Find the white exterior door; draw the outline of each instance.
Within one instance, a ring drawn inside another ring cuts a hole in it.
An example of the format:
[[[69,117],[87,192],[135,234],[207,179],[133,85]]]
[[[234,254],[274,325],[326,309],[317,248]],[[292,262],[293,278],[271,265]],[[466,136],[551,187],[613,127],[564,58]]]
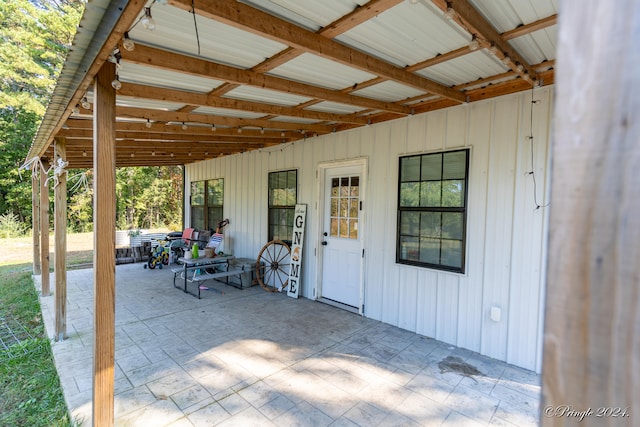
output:
[[[363,178],[363,165],[327,168],[324,175],[323,222],[321,227],[322,277],[320,298],[352,307],[360,311],[362,263],[363,259],[362,232],[362,214],[361,193]]]

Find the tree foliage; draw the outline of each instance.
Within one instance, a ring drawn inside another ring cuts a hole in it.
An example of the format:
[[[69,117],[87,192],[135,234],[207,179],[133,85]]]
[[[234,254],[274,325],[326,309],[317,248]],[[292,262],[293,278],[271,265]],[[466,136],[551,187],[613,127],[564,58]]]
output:
[[[31,179],[28,172],[18,173],[18,169],[25,159],[54,88],[84,8],[84,0],[0,0],[0,214],[27,224],[31,223]],[[117,224],[119,228],[149,228],[163,226],[180,229],[182,219],[181,195],[182,191],[182,170],[176,167],[119,168],[117,172]],[[88,183],[71,191],[75,183],[69,181],[68,208],[68,223],[71,231],[88,231],[92,229],[93,209],[92,204],[93,196],[91,171],[85,171]],[[84,171],[69,171],[70,177]]]
[[[31,184],[28,174],[19,175],[18,168],[25,158],[56,82],[84,6],[82,0],[71,0],[55,2],[51,0],[2,0],[0,4],[0,213],[10,213],[18,216],[21,221],[29,221],[31,216]]]

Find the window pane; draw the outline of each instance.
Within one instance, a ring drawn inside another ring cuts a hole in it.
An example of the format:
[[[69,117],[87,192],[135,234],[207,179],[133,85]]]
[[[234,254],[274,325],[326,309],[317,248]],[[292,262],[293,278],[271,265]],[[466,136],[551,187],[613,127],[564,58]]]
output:
[[[191,206],[200,206],[204,205],[205,185],[205,181],[200,181],[196,182],[191,182]]]
[[[358,216],[358,199],[354,198],[351,198],[350,200],[349,217],[353,218],[357,218]]]
[[[433,264],[440,264],[440,239],[426,238],[420,238],[420,261],[423,262]]]
[[[442,213],[442,238],[455,239],[462,240],[463,234],[463,213]]]
[[[191,208],[191,227],[198,229],[205,229],[205,220],[204,218],[205,208],[201,206],[195,207],[195,206]]]
[[[335,217],[339,216],[338,215],[339,198],[331,198],[331,209],[330,216]]]
[[[415,207],[419,206],[420,198],[420,182],[412,182],[410,183],[402,183],[400,187],[400,207]]]
[[[441,216],[441,212],[421,212],[420,232],[420,236],[423,237],[440,238],[442,233]]]
[[[462,242],[457,240],[442,240],[442,255],[441,264],[447,266],[460,268],[462,265]]]
[[[442,206],[447,207],[464,207],[464,180],[449,180],[442,182]]]
[[[359,196],[359,177],[352,177],[351,180],[351,190],[350,195],[353,196]]]
[[[452,152],[444,153],[443,158],[443,173],[442,180],[455,179],[464,179],[466,176],[466,161],[467,151],[458,151]]]
[[[336,197],[339,195],[340,182],[338,178],[332,178],[332,183],[331,196]]]
[[[290,187],[286,189],[286,200],[285,204],[288,206],[294,206],[296,203],[296,188],[294,187]]]
[[[349,199],[347,198],[341,198],[340,201],[340,205],[339,216],[344,218],[349,216]]]
[[[407,157],[401,158],[400,169],[400,178],[401,182],[416,181],[420,180],[420,156],[414,156],[412,157]]]
[[[439,181],[427,181],[421,183],[420,188],[420,207],[437,207],[441,206],[441,193],[442,183]]]
[[[419,245],[419,239],[416,237],[400,236],[400,255],[401,259],[411,261],[420,261],[419,254],[420,254]]]
[[[421,179],[422,181],[433,180],[441,180],[442,154],[434,154],[430,155],[426,155],[421,157],[422,161],[422,170]]]
[[[205,228],[210,229],[216,230],[214,229],[216,228],[218,223],[223,220],[223,215],[222,208],[220,207],[209,207],[208,210],[208,224]]]
[[[350,222],[349,234],[349,238],[353,239],[357,239],[358,237],[358,220],[356,219],[351,219]]]
[[[339,235],[340,237],[344,237],[344,238],[348,237],[348,231],[349,231],[347,219],[340,219],[339,222],[339,228],[340,226]]]
[[[404,235],[419,236],[420,213],[418,212],[401,212],[401,219],[400,234]]]
[[[340,179],[340,195],[341,197],[345,197],[349,195],[350,189],[349,183],[349,179],[348,177],[344,177]]]
[[[211,180],[207,181],[208,206],[219,206],[223,205],[223,187],[224,179],[217,179],[215,180]]]
[[[330,236],[337,237],[338,235],[338,219],[336,218],[331,218],[330,223]]]

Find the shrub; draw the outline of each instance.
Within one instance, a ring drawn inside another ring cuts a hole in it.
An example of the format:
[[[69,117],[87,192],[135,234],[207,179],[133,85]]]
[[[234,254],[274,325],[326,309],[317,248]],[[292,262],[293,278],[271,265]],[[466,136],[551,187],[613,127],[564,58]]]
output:
[[[0,216],[0,238],[7,238],[20,237],[24,236],[27,229],[27,226],[20,221],[17,215],[8,212]]]

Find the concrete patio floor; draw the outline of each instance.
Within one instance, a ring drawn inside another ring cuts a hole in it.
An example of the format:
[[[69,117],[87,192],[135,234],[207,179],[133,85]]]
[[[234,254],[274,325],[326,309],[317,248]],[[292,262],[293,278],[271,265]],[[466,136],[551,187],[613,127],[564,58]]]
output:
[[[242,290],[217,282],[204,282],[224,294],[205,289],[200,300],[173,287],[171,269],[144,270],[141,264],[129,264],[116,267],[115,426],[377,426],[464,425],[535,426],[539,420],[540,376],[532,372],[318,302],[268,293],[258,286]],[[93,269],[68,271],[67,340],[52,343],[57,368],[71,416],[84,425],[91,425],[92,395]],[[448,356],[457,356],[483,374],[475,375],[440,369],[439,364]],[[41,298],[47,334],[54,337],[55,296]],[[41,285],[36,275],[36,288]]]

